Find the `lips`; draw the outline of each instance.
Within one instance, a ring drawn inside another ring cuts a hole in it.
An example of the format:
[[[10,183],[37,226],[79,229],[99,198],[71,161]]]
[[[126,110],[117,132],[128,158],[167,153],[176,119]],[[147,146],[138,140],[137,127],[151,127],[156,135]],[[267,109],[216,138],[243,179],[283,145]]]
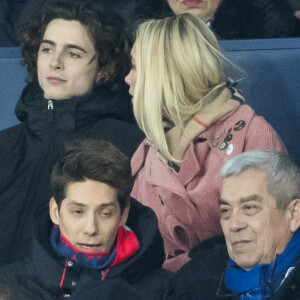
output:
[[[204,1],[202,0],[187,0],[183,1],[183,4],[188,7],[195,7]]]
[[[50,76],[51,77],[47,77],[48,82],[49,82],[54,85],[61,84],[66,82],[67,81],[58,77],[54,77]]]
[[[248,240],[239,240],[235,241],[231,243],[232,247],[242,247],[249,244],[251,242]]]
[[[77,243],[76,246],[76,248],[80,251],[88,253],[101,252],[102,244],[85,244]]]

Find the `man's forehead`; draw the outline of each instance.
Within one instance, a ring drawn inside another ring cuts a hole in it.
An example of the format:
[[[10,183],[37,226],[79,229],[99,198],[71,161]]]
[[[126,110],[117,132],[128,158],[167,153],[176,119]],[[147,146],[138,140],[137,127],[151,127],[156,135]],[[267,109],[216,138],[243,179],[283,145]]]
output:
[[[220,199],[231,202],[235,202],[262,201],[268,193],[266,185],[266,179],[265,181],[266,173],[254,170],[247,170],[238,175],[231,176],[223,179],[221,187],[220,195]]]
[[[82,182],[73,182],[67,185],[66,190],[66,198],[62,201],[67,205],[78,205],[95,208],[99,207],[108,206],[118,206],[118,197],[117,195],[118,191],[114,188],[100,181],[87,180]]]

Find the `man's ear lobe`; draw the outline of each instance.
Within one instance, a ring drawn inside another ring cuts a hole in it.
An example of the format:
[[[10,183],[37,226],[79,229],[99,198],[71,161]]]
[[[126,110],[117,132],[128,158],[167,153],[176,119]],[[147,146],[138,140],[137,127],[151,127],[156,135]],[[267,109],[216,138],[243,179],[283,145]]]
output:
[[[287,209],[289,213],[290,217],[290,218],[289,224],[291,232],[295,233],[300,226],[300,199],[295,199],[288,205]]]
[[[52,197],[49,202],[49,211],[50,217],[52,221],[55,225],[59,225],[59,211],[58,206],[55,199]]]

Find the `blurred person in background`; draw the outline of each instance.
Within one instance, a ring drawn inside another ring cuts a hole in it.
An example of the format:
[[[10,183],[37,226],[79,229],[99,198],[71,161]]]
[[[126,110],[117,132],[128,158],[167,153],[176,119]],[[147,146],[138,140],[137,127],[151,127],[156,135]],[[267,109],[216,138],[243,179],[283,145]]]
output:
[[[174,13],[177,14],[187,13],[199,16],[205,23],[207,23],[220,39],[248,39],[259,38],[300,37],[300,23],[295,17],[291,6],[288,0],[253,0],[249,1],[241,0],[166,0]]]

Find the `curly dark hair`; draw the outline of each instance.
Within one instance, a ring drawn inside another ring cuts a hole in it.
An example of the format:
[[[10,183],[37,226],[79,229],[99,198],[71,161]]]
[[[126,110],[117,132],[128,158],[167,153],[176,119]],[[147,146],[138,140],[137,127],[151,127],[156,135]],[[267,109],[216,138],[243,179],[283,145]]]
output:
[[[20,42],[23,59],[22,64],[27,66],[28,72],[32,79],[37,80],[37,60],[39,47],[43,37],[47,25],[54,19],[77,20],[87,29],[90,38],[93,42],[97,53],[99,67],[104,75],[103,82],[112,86],[123,84],[125,76],[129,72],[131,65],[130,52],[132,44],[128,34],[125,29],[125,24],[122,18],[111,11],[105,11],[98,2],[90,0],[58,0],[54,1],[48,1],[33,15],[29,16],[22,22],[20,30]]]

